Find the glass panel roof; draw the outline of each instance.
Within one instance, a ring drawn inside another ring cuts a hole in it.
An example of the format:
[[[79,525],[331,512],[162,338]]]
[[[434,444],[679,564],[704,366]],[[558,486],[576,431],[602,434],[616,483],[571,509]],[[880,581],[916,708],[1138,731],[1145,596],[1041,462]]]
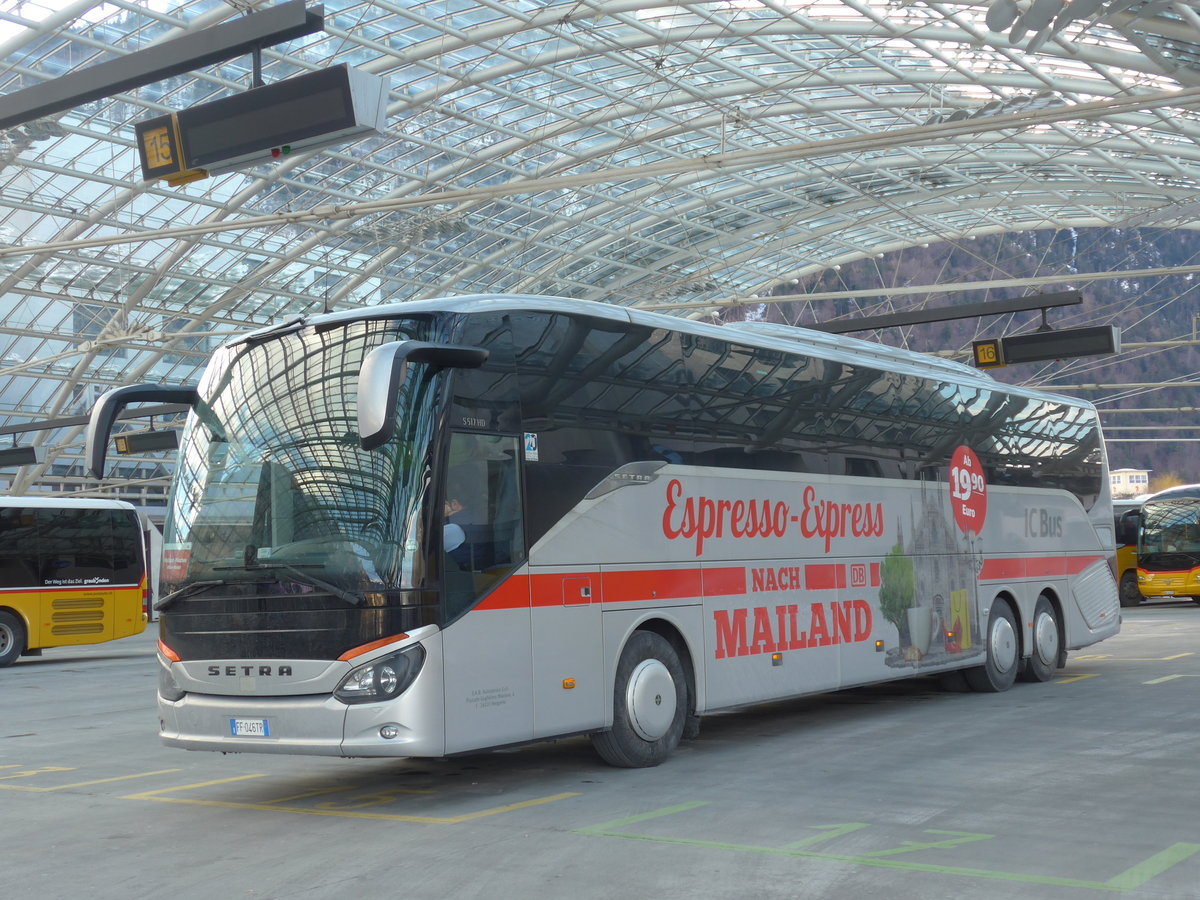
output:
[[[141,380],[186,383],[222,335],[297,314],[461,293],[515,291],[577,297],[688,314],[762,293],[836,265],[920,244],[1006,231],[1151,223],[1159,227],[1195,227],[1200,165],[1200,18],[1190,2],[1100,3],[1089,16],[1072,21],[1069,4],[903,0],[372,0],[327,0],[324,31],[263,50],[262,77],[269,83],[343,62],[384,78],[388,90],[386,133],[316,151],[297,153],[179,186],[142,181],[133,132],[139,120],[245,91],[255,70],[248,55],[0,131],[0,428],[84,412],[105,387]],[[1,96],[277,5],[269,0],[0,0]],[[29,438],[55,448],[46,464],[20,470],[15,490],[46,477],[80,476],[78,428]],[[150,462],[141,474],[155,480],[163,474]]]

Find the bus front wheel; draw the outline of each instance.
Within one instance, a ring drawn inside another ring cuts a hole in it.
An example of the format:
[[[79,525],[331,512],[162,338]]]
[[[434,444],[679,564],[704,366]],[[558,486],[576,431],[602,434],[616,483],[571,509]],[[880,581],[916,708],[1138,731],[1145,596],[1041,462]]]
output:
[[[686,677],[677,653],[666,638],[650,631],[636,631],[625,645],[618,663],[614,687],[614,714],[612,728],[592,736],[592,744],[603,761],[618,767],[646,767],[660,764],[675,750],[683,733],[688,704]]]
[[[1130,569],[1122,575],[1119,588],[1120,607],[1132,607],[1140,605],[1143,599],[1138,585],[1136,572]]]
[[[20,618],[8,612],[0,611],[0,667],[8,666],[16,660],[25,649],[25,628]]]
[[[992,602],[985,638],[986,660],[983,665],[965,670],[964,674],[969,685],[973,690],[981,692],[998,692],[1006,690],[1014,684],[1019,664],[1019,640],[1015,618],[1008,603],[999,597]]]

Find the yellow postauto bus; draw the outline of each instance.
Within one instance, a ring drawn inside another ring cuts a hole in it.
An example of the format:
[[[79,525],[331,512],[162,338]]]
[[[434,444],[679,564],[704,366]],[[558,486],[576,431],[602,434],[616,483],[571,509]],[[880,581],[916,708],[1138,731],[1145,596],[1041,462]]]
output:
[[[1144,600],[1138,582],[1138,564],[1137,551],[1141,513],[1141,498],[1113,500],[1115,535],[1115,547],[1116,577],[1118,581],[1121,607],[1137,606]]]
[[[143,632],[148,619],[149,589],[146,542],[136,508],[128,502],[103,499],[0,497],[0,668],[12,664],[20,655],[37,655],[45,648],[105,642]]]
[[[1141,519],[1137,558],[1139,589],[1144,598],[1158,600],[1190,599],[1200,605],[1200,484],[1189,484],[1163,490],[1145,499],[1141,508]]]

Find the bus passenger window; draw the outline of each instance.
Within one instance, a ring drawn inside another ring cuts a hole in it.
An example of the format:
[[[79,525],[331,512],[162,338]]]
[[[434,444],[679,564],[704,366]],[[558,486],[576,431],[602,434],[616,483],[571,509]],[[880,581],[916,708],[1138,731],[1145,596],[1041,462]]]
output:
[[[525,551],[519,475],[519,443],[517,437],[470,433],[453,433],[451,440],[443,504],[443,546],[447,619],[452,618],[472,604],[524,559]]]

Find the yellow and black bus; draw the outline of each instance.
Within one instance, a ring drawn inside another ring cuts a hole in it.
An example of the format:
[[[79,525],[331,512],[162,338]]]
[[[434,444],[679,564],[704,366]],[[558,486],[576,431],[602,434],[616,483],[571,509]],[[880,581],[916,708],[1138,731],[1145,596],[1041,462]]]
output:
[[[1139,589],[1144,598],[1158,600],[1190,599],[1200,605],[1200,485],[1190,484],[1173,487],[1156,493],[1145,499],[1142,505],[1137,560]]]
[[[1138,582],[1138,567],[1137,554],[1141,515],[1141,498],[1134,499],[1114,499],[1113,504],[1115,535],[1115,544],[1116,576],[1119,585],[1120,601],[1122,607],[1138,606],[1144,600]]]
[[[138,512],[130,502],[102,499],[0,497],[0,668],[12,664],[20,655],[37,655],[46,648],[104,642],[141,633],[148,622],[149,585],[147,545]]]

